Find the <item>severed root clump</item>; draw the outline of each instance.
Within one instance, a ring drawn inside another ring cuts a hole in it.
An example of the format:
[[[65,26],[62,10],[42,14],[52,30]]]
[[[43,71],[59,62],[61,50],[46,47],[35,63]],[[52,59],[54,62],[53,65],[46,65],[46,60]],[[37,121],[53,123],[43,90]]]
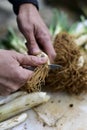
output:
[[[61,69],[62,70],[52,70],[49,72],[49,76],[46,79],[46,88],[52,91],[57,91],[62,90],[66,91],[70,93],[78,94],[82,92],[87,90],[87,62],[86,64],[82,55],[81,57],[81,53],[80,50],[76,44],[74,42],[73,38],[68,34],[64,32],[63,32],[59,34],[58,34],[55,39],[54,42],[54,47],[57,54],[56,58],[54,63],[57,64],[59,64],[63,66]]]
[[[48,67],[48,63],[47,63],[43,65],[41,65],[41,66],[36,68],[33,75],[31,79],[30,78],[24,86],[23,85],[23,90],[24,90],[30,93],[31,92],[36,92],[41,91],[41,87],[43,83],[44,84],[45,83],[45,79],[48,75],[48,71],[49,71]],[[38,56],[48,56],[46,55],[43,53],[42,53]]]

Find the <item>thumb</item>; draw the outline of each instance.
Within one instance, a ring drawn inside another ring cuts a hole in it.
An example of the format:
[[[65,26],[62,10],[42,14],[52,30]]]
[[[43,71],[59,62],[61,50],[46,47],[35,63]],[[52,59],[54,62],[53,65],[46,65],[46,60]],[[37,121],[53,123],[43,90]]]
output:
[[[32,77],[34,72],[26,69],[20,66],[18,69],[20,74],[20,78],[21,76],[20,80],[24,83],[23,86],[27,81],[28,80]]]
[[[20,65],[34,66],[38,66],[46,63],[48,59],[47,57],[41,57],[33,56],[25,54],[20,54],[18,53],[17,57],[16,55],[17,61],[18,61]]]

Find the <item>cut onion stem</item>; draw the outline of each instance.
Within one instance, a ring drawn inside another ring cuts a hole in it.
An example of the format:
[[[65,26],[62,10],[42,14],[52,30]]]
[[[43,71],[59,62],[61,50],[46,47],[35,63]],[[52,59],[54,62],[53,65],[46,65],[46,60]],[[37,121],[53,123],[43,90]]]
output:
[[[15,99],[16,98],[21,96],[27,94],[27,92],[20,91],[18,92],[17,92],[8,96],[4,97],[0,97],[3,99],[0,101],[0,105],[6,104],[7,103]]]
[[[25,113],[23,113],[10,119],[0,123],[0,130],[5,130],[10,129],[20,124],[26,120],[27,118],[27,114]]]
[[[47,95],[45,94],[47,93],[41,92],[34,92],[36,93],[27,94],[23,96],[19,97],[12,101],[0,107],[0,122],[5,120],[22,112],[31,108],[40,104],[48,101],[50,97]]]

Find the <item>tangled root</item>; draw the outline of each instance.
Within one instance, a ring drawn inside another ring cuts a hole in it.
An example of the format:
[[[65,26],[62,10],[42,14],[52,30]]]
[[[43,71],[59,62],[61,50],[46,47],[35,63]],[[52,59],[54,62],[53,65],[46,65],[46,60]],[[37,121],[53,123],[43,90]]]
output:
[[[28,81],[23,88],[25,90],[28,92],[32,92],[41,91],[42,86],[42,82],[43,84],[45,82],[45,86],[45,90],[56,91],[66,91],[70,93],[76,94],[80,94],[82,92],[87,90],[87,64],[83,58],[79,48],[78,47],[75,43],[72,37],[68,34],[64,32],[57,35],[54,41],[54,47],[57,54],[56,58],[54,63],[57,64],[62,65],[62,68],[59,70],[51,70],[49,71],[48,67],[47,62],[46,64],[36,68],[34,72],[34,74],[30,80],[28,80]],[[46,79],[46,83],[45,81],[45,77]],[[47,73],[49,72],[49,74]],[[47,76],[48,74],[48,78]],[[82,59],[84,60],[81,60]]]
[[[30,78],[24,86],[23,86],[22,90],[24,90],[28,92],[28,93],[33,92],[41,91],[41,87],[44,83],[45,85],[45,79],[48,75],[48,71],[49,71],[48,67],[48,63],[47,63],[43,65],[41,65],[41,66],[36,68],[33,75],[31,79]],[[42,53],[38,56],[48,56],[46,55],[43,53]]]
[[[64,32],[59,34],[58,34],[55,39],[54,42],[54,47],[57,54],[56,58],[54,63],[57,64],[59,64],[63,66],[61,70],[54,70],[56,71],[52,70],[50,71],[48,77],[46,79],[46,89],[49,89],[51,91],[60,91],[60,90],[69,92],[70,93],[78,94],[82,92],[87,90],[87,62],[86,64],[84,60],[84,62],[81,66],[79,63],[79,60],[81,56],[80,50],[76,44],[74,42],[73,38],[68,34]]]
[[[45,79],[48,74],[48,65],[46,64],[47,65],[43,65],[41,66],[36,68],[34,72],[33,77],[27,81],[27,82],[23,88],[25,90],[30,93],[30,92],[34,92],[41,91],[41,88],[42,84],[45,84]]]

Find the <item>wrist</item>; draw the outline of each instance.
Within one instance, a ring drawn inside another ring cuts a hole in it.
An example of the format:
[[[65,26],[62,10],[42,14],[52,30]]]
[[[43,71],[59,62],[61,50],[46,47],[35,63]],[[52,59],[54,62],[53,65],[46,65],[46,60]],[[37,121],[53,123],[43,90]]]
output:
[[[14,0],[17,2],[12,2],[14,11],[16,15],[18,15],[20,6],[26,4],[30,4],[34,5],[37,9],[39,9],[38,2],[37,0]]]
[[[19,15],[21,12],[25,12],[23,11],[27,9],[30,10],[37,10],[36,6],[31,3],[23,3],[25,4],[21,4],[19,8]]]

